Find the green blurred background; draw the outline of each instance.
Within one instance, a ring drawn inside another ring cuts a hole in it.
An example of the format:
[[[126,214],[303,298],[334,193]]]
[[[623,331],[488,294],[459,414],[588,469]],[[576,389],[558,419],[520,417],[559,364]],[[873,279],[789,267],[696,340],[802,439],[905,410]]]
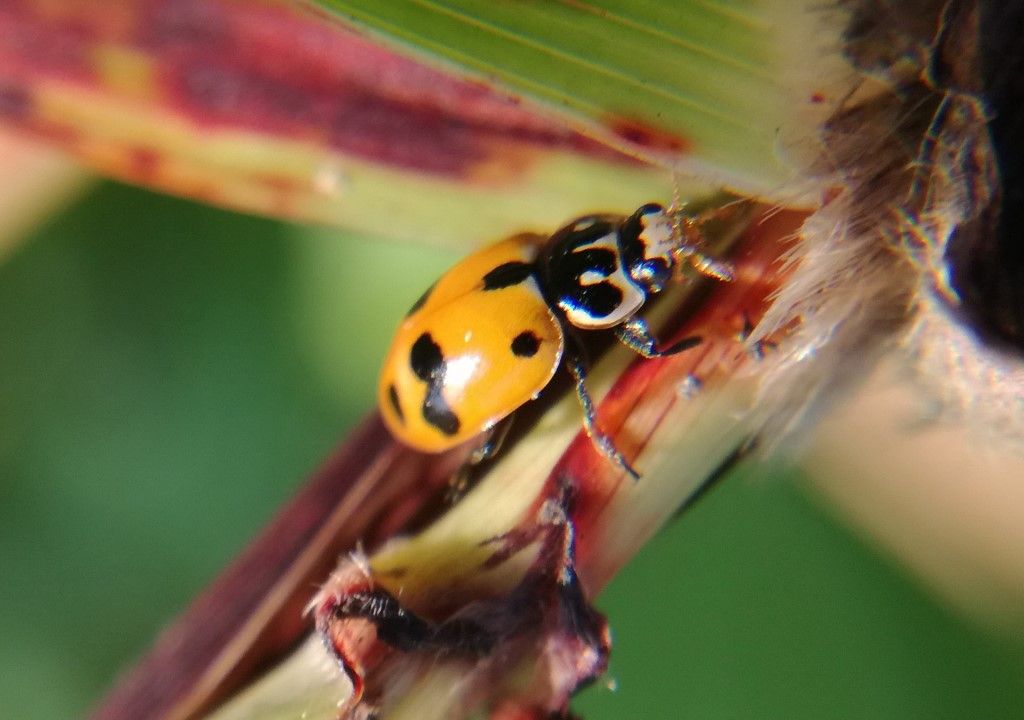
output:
[[[0,717],[27,720],[81,717],[112,679],[244,544],[373,403],[376,366],[399,314],[454,257],[450,250],[397,245],[243,216],[108,183],[51,220],[0,264]],[[889,560],[869,549],[799,489],[799,477],[775,468],[745,468],[657,538],[599,600],[613,626],[612,692],[604,683],[585,692],[576,706],[590,720],[633,718],[808,718],[1024,718],[1024,645],[971,626],[930,599]]]

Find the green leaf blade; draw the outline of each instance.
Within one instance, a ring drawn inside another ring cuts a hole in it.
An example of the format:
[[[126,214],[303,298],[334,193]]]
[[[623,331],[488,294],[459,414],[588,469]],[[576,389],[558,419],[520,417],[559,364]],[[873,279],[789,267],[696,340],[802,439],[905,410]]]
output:
[[[569,113],[585,132],[658,164],[716,178],[737,190],[764,194],[792,179],[798,168],[779,150],[779,128],[805,125],[807,118],[803,104],[793,102],[796,95],[812,96],[797,82],[789,85],[783,70],[797,58],[816,56],[816,47],[795,48],[786,41],[788,27],[811,17],[799,3],[788,3],[782,8],[755,2],[708,3],[685,0],[669,3],[627,3],[616,0],[598,2],[492,3],[481,0],[400,0],[384,4],[361,0],[319,0],[322,5],[388,41],[488,78]]]

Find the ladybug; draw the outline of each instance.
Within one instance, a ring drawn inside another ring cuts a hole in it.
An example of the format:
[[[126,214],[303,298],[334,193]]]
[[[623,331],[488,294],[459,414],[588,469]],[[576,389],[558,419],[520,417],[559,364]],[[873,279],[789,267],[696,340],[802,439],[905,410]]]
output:
[[[728,269],[703,255],[684,239],[694,222],[656,204],[646,204],[629,216],[589,215],[577,218],[550,236],[521,233],[479,250],[455,265],[416,301],[401,324],[385,359],[379,385],[379,405],[386,424],[396,437],[412,447],[429,452],[441,452],[494,429],[497,424],[540,393],[563,364],[572,375],[583,412],[585,429],[600,451],[634,478],[640,477],[597,425],[593,403],[584,383],[586,375],[576,331],[612,330],[622,342],[646,358],[671,355],[699,345],[700,337],[688,337],[663,349],[636,312],[671,280],[682,262],[689,262],[706,274],[728,280]]]

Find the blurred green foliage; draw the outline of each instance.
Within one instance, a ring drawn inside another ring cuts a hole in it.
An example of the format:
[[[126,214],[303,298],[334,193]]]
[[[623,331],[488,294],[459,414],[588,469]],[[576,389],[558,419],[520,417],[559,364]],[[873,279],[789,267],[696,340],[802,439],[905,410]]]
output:
[[[42,228],[0,267],[0,717],[27,720],[80,717],[114,677],[227,561],[372,405],[376,363],[400,314],[453,258],[449,250],[393,244],[242,216],[107,183]],[[1007,718],[1024,716],[1024,647],[989,636],[945,611],[806,499],[787,475],[749,483],[754,468],[726,483],[652,543],[600,599],[616,635],[611,672],[620,687],[614,695],[601,685],[586,691],[577,706],[591,720],[618,718],[808,718]]]

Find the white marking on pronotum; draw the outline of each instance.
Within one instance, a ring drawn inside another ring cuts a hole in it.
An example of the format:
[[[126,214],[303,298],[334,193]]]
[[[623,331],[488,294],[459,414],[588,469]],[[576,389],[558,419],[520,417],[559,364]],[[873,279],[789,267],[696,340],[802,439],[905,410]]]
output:
[[[643,246],[644,258],[648,260],[658,258],[664,260],[671,265],[672,255],[679,243],[671,220],[665,212],[650,213],[640,216],[643,227],[639,237]]]
[[[594,316],[585,309],[563,302],[558,303],[572,324],[583,329],[606,329],[617,325],[637,312],[646,300],[646,293],[630,279],[623,269],[616,235],[609,233],[576,248],[574,252],[583,252],[592,248],[608,250],[615,256],[615,267],[607,277],[596,271],[588,270],[580,275],[579,282],[582,287],[594,285],[604,282],[613,286],[621,292],[623,298],[608,316]]]

